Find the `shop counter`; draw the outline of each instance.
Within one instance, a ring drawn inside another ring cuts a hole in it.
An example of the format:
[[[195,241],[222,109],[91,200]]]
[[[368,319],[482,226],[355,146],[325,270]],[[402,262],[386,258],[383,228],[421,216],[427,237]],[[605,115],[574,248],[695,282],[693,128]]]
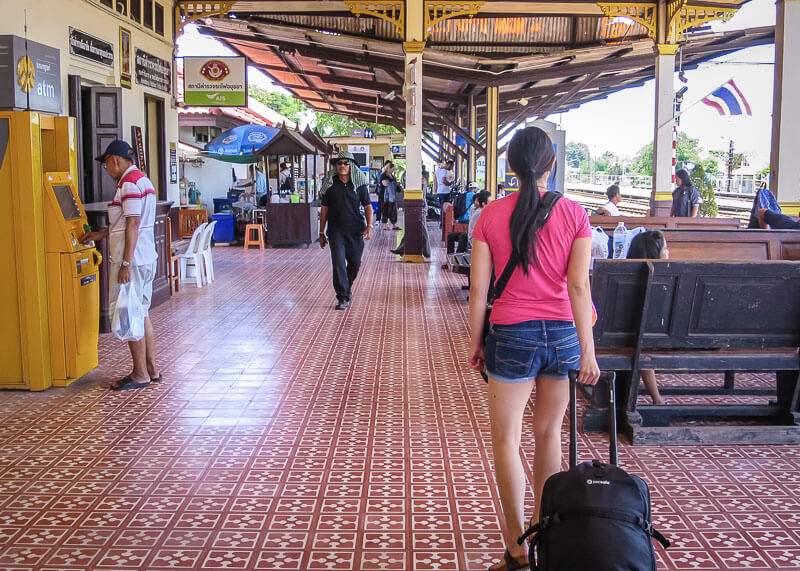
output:
[[[269,246],[280,246],[304,244],[308,246],[319,238],[319,207],[306,203],[270,203],[266,206],[267,214],[267,242]]]

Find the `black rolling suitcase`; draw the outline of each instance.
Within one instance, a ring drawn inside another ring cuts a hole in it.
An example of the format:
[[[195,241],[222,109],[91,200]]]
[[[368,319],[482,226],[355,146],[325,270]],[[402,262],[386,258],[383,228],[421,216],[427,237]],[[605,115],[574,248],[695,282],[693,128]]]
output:
[[[646,483],[637,476],[629,474],[617,466],[616,420],[613,375],[609,381],[610,399],[609,409],[610,465],[596,460],[577,464],[577,410],[576,397],[577,371],[569,371],[570,393],[570,470],[552,475],[546,482],[543,491],[540,520],[519,539],[520,544],[532,534],[529,556],[531,570],[544,571],[656,571],[656,559],[652,538],[656,539],[666,548],[670,544],[659,532],[652,528],[650,494]]]

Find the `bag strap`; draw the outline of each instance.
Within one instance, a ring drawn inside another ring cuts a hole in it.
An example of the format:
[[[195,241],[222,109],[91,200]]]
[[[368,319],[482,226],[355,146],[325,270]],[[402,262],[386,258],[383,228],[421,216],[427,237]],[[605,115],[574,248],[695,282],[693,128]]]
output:
[[[512,249],[512,253],[500,277],[495,283],[492,289],[492,293],[490,297],[490,304],[499,299],[519,261]],[[555,205],[562,196],[559,192],[548,191],[544,194],[538,208],[545,211],[545,224],[548,219]]]

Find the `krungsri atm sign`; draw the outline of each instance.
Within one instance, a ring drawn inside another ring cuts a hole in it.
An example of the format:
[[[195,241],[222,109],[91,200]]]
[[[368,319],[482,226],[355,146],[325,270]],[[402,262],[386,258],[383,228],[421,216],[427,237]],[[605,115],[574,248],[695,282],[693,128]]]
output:
[[[247,83],[246,62],[244,57],[184,57],[184,99],[185,105],[218,107],[231,106],[243,107],[247,106]]]

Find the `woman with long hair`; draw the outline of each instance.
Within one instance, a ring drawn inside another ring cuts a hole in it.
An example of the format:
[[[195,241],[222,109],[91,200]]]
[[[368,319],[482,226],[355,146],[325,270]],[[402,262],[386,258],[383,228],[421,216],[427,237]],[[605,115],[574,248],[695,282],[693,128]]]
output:
[[[696,217],[698,213],[700,204],[702,201],[699,191],[692,183],[689,173],[684,169],[680,169],[676,171],[676,176],[678,183],[678,187],[673,192],[673,201],[670,213],[670,217]]]
[[[532,520],[538,522],[543,485],[547,478],[561,469],[561,428],[569,398],[568,369],[580,368],[579,383],[595,384],[599,376],[592,335],[592,311],[589,281],[591,231],[586,213],[580,205],[565,198],[558,200],[549,212],[543,205],[547,182],[556,160],[552,142],[545,132],[534,126],[517,131],[508,148],[508,160],[520,183],[520,191],[502,200],[494,201],[484,208],[474,229],[471,263],[470,316],[471,337],[469,357],[470,367],[488,374],[488,397],[495,471],[503,513],[506,550],[501,561],[490,567],[490,571],[528,569],[526,546],[519,546],[515,540],[525,531],[523,507],[527,486],[520,454],[520,446],[524,411],[535,385],[536,390],[533,427],[535,442],[533,485],[536,505]],[[505,288],[493,304],[490,332],[484,343],[482,334],[492,273],[499,277],[513,255],[515,268]]]

